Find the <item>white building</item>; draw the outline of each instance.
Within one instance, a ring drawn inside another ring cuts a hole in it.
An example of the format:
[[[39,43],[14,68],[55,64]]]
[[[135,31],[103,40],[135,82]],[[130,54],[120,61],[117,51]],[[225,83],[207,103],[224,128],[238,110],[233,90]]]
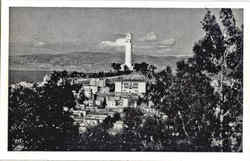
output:
[[[132,80],[122,80],[124,81],[119,81],[115,82],[115,92],[123,92],[132,93],[139,94],[146,93],[146,82],[142,81]]]
[[[91,86],[105,87],[105,79],[95,78],[91,78],[89,84]]]
[[[127,33],[126,36],[124,45],[125,49],[125,60],[124,64],[121,65],[122,70],[125,70],[125,65],[129,70],[133,70],[132,61],[132,49],[133,51],[132,44],[132,33]]]
[[[141,94],[146,93],[146,80],[144,76],[137,73],[133,73],[124,78],[122,78],[115,80],[115,92],[118,93],[128,93]]]
[[[115,108],[123,106],[122,105],[122,101],[119,97],[111,96],[107,96],[106,99],[107,108]]]
[[[129,107],[129,98],[118,96],[107,96],[106,99],[107,108],[120,108]]]
[[[96,86],[92,86],[88,85],[90,86],[83,86],[82,88],[84,91],[84,93],[87,98],[91,98],[94,93],[95,95],[98,91],[98,87]]]

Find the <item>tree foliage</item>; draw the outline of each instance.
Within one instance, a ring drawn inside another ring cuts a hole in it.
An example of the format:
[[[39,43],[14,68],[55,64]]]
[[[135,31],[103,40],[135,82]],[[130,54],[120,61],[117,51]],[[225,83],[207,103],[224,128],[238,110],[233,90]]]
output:
[[[121,70],[121,64],[119,63],[112,63],[111,65],[114,70],[118,72]]]
[[[75,105],[74,99],[71,87],[68,81],[66,80],[67,74],[66,72],[53,72],[47,80],[41,85],[35,85],[32,87],[17,86],[17,87],[10,88],[9,105],[9,150],[15,150],[18,146],[22,146],[22,150],[68,150],[71,146],[72,140],[78,133],[77,127],[73,125],[73,119],[71,118],[71,114],[70,109],[74,107]]]
[[[242,91],[243,87],[242,76],[242,54],[243,35],[241,30],[236,26],[231,9],[221,9],[220,13],[221,27],[217,22],[215,16],[208,10],[204,18],[201,22],[202,28],[205,33],[204,37],[193,46],[194,56],[188,59],[177,63],[177,72],[174,79],[169,79],[171,86],[167,85],[167,81],[162,81],[162,83],[157,83],[160,89],[166,89],[159,91],[160,100],[157,101],[160,109],[176,122],[175,127],[179,129],[180,133],[198,147],[207,145],[206,151],[234,151],[241,149],[241,132],[242,126],[238,120],[242,115]]]

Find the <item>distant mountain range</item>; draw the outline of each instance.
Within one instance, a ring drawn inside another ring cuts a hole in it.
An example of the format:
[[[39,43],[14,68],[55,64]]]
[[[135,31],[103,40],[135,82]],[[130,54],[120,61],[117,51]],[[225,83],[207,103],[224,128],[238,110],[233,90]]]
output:
[[[124,53],[115,53],[117,54],[112,53],[90,52],[73,52],[75,53],[59,54],[48,54],[30,55],[26,55],[10,56],[10,70],[33,71],[45,71],[60,70],[75,71],[90,72],[107,71],[111,70],[111,62],[122,63],[124,62]],[[168,65],[175,69],[176,67],[176,62],[189,57],[187,56],[152,56],[134,55],[132,59],[133,59],[133,63],[142,62],[146,62],[146,63],[155,65],[159,70],[166,67]]]

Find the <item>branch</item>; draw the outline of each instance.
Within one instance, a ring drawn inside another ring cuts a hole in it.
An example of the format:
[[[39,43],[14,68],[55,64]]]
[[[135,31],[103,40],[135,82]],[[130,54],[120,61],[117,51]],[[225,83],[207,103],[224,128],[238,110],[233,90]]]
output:
[[[241,152],[242,150],[242,139],[239,147],[238,146],[237,152]]]
[[[180,111],[178,109],[178,113],[180,120],[181,118],[182,123],[182,127],[185,134],[189,139],[190,137],[186,129],[182,115]]]

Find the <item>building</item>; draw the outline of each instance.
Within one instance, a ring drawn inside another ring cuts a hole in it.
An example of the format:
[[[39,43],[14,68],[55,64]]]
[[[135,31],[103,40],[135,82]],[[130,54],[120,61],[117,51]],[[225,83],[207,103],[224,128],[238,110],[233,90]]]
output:
[[[104,86],[105,88],[105,79],[97,78],[91,78],[89,81],[89,85],[91,86],[95,86],[103,88]]]
[[[122,99],[121,101],[120,97],[112,96],[106,96],[106,107],[109,108],[113,108],[122,107]]]
[[[128,70],[133,70],[132,61],[132,51],[133,49],[132,46],[133,48],[132,43],[132,33],[127,33],[126,36],[124,45],[125,49],[125,60],[124,64],[121,65],[122,70],[126,70],[125,69],[127,66]]]
[[[88,98],[92,98],[92,96],[98,92],[98,87],[96,86],[92,86],[88,85],[90,86],[83,86],[82,88],[84,91],[84,95]]]
[[[146,78],[142,75],[137,73],[133,73],[123,78],[118,78],[120,79],[115,80],[115,92],[118,93],[127,93],[142,94],[146,93]]]
[[[106,96],[106,107],[109,108],[120,108],[129,107],[129,106],[131,103],[130,99],[131,100],[129,97],[120,96],[112,95],[108,95],[110,96]]]
[[[132,80],[121,80],[123,81],[119,81],[115,82],[115,92],[123,92],[132,93],[139,94],[146,93],[146,83],[144,81]]]

